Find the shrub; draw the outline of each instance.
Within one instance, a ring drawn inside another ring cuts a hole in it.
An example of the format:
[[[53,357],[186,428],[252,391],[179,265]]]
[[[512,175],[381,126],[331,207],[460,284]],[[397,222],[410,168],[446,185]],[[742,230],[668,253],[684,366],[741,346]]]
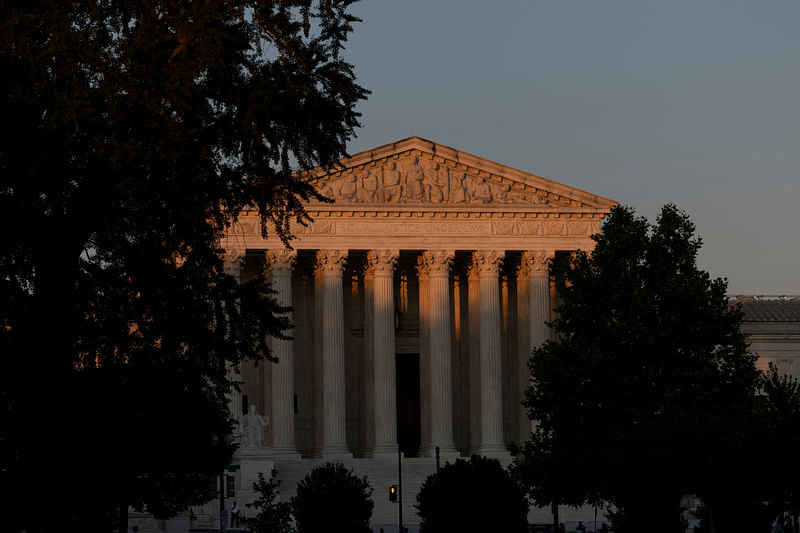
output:
[[[416,508],[421,520],[420,533],[436,533],[456,531],[501,531],[505,533],[526,533],[527,527],[528,503],[519,485],[501,465],[497,460],[473,455],[469,461],[458,458],[454,464],[447,464],[437,473],[430,475],[423,484],[417,498]]]
[[[305,478],[298,482],[297,492],[292,502],[298,533],[370,533],[369,525],[374,505],[371,498],[372,490],[366,477],[360,478],[340,463],[328,463],[312,470]]]
[[[277,478],[277,470],[272,469],[269,481],[265,479],[262,473],[258,473],[258,481],[254,483],[254,490],[259,495],[253,503],[247,504],[247,508],[253,508],[257,510],[256,518],[245,519],[246,526],[256,533],[290,533],[294,531],[292,519],[292,505],[288,502],[280,502],[279,489],[280,482]]]

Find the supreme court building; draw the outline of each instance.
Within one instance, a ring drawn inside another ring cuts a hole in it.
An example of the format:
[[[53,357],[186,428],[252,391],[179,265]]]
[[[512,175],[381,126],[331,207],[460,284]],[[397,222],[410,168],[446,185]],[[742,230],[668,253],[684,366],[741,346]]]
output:
[[[246,500],[256,471],[278,470],[287,496],[293,494],[296,482],[314,465],[337,460],[368,476],[375,491],[374,524],[396,524],[397,506],[388,502],[388,486],[397,483],[397,450],[403,451],[404,511],[408,524],[418,521],[412,507],[420,483],[435,469],[435,450],[438,446],[442,463],[475,453],[510,461],[507,444],[525,442],[531,427],[521,402],[528,379],[527,363],[532,349],[547,339],[554,297],[548,264],[555,255],[594,247],[591,240],[614,201],[419,138],[413,137],[352,156],[331,172],[318,171],[316,187],[334,203],[312,202],[306,207],[313,223],[294,227],[291,251],[276,237],[262,238],[257,213],[243,214],[223,242],[230,270],[245,279],[256,269],[268,268],[279,302],[293,309],[291,339],[270,341],[278,364],[245,364],[240,370],[241,394],[231,399],[234,412],[253,410],[270,421],[262,443],[249,440],[236,456],[242,467],[235,473],[242,500]]]
[[[283,500],[295,495],[296,483],[312,468],[328,461],[342,462],[361,476],[366,475],[374,491],[373,531],[396,532],[399,505],[388,502],[388,487],[398,483],[398,448],[402,454],[404,525],[419,523],[413,507],[421,483],[436,469],[435,449],[439,447],[441,464],[476,453],[511,462],[507,444],[525,442],[531,427],[521,403],[529,374],[526,366],[532,350],[548,338],[555,298],[549,261],[558,254],[594,248],[590,236],[597,232],[613,201],[413,136],[351,157],[332,172],[317,171],[317,189],[334,203],[311,202],[306,208],[314,222],[293,227],[293,249],[288,250],[277,237],[262,238],[257,213],[245,213],[230,230],[224,242],[227,269],[245,280],[258,269],[268,269],[279,302],[291,309],[291,339],[270,341],[278,363],[247,363],[237,370],[242,389],[230,397],[232,413],[242,413],[239,434],[240,447],[227,474],[226,510],[236,499],[247,517],[254,513],[243,505],[255,498],[251,487],[258,474],[278,469]],[[762,368],[770,362],[800,378],[800,297],[760,298],[739,298],[746,316],[743,325]],[[188,527],[218,527],[220,502],[214,501],[154,528],[145,516],[131,518],[141,530],[186,531]],[[561,508],[560,520],[568,524],[591,518],[591,509]],[[530,522],[552,523],[549,509],[532,509]]]

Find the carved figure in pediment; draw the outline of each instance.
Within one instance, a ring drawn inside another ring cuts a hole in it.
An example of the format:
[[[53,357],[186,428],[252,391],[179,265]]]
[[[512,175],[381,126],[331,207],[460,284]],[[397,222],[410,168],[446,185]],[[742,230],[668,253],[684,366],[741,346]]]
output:
[[[363,178],[363,202],[378,202],[378,177],[374,174],[372,169],[368,169]]]
[[[323,196],[330,199],[334,199],[334,192],[331,186],[328,182],[321,182],[318,186],[318,192]]]
[[[462,172],[451,172],[449,175],[449,203],[465,203],[467,200],[467,193],[465,185],[465,180],[466,174]]]
[[[317,191],[323,196],[347,204],[396,204],[400,203],[441,205],[446,204],[523,204],[544,206],[551,208],[560,205],[580,205],[566,197],[549,196],[549,192],[505,179],[491,180],[475,173],[421,157],[409,157],[384,162],[379,166],[361,167],[323,178],[316,182]]]
[[[527,192],[521,195],[521,199],[526,202],[535,205],[549,205],[550,201],[545,198],[537,191],[533,192]]]
[[[406,173],[406,190],[405,201],[415,201],[420,202],[424,200],[424,174],[419,162],[418,158],[414,158],[413,162],[408,167]]]
[[[499,185],[494,185],[494,198],[496,202],[501,203],[509,203],[513,200],[509,196],[512,187],[508,184],[501,184]]]
[[[340,186],[339,191],[339,195],[341,199],[351,201],[357,201],[358,199],[357,192],[358,194],[358,189],[357,178],[355,174],[351,174],[343,180]]]
[[[489,203],[492,199],[492,191],[490,186],[482,176],[474,179],[469,190],[471,200],[478,203]]]
[[[534,195],[535,201],[535,203],[543,205],[549,205],[550,201],[542,195],[538,193]]]
[[[384,201],[389,202],[394,202],[399,201],[402,191],[401,173],[397,168],[397,164],[393,162],[388,167],[384,167],[383,174],[383,181]]]
[[[434,163],[430,169],[426,172],[425,179],[425,186],[426,198],[429,202],[436,203],[442,203],[448,196],[447,190],[448,186],[448,175],[447,168],[443,171],[439,163]]]

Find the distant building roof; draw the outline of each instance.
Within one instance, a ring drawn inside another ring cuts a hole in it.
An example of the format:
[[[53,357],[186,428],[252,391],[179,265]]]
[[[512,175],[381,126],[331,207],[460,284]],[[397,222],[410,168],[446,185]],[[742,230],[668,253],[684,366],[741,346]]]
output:
[[[743,322],[800,322],[800,296],[738,296],[731,299],[731,303],[737,303],[741,304],[744,315]]]

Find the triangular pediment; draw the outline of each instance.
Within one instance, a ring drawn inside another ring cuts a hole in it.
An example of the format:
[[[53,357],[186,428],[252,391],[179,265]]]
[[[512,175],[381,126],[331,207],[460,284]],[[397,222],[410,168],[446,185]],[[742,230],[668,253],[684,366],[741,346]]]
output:
[[[313,203],[320,208],[402,208],[480,209],[525,210],[595,210],[606,211],[617,202],[439,144],[416,137],[412,137],[354,155],[330,171],[317,170],[313,182],[320,193],[333,200],[333,204]]]

